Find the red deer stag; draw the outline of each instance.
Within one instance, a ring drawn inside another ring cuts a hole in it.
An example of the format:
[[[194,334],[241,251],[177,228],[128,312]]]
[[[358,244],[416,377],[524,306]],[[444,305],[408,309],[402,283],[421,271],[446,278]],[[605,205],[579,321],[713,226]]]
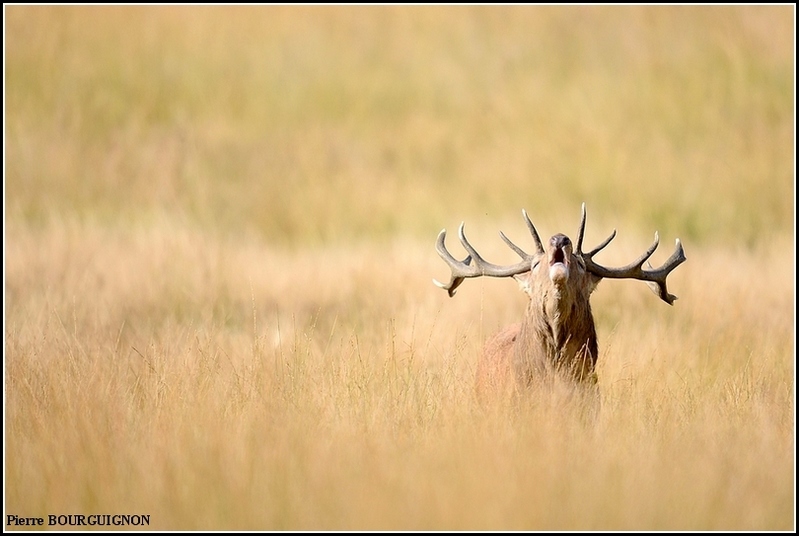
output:
[[[595,263],[593,257],[610,243],[616,234],[615,230],[599,246],[588,252],[582,252],[586,215],[584,203],[575,247],[564,234],[556,234],[550,238],[545,249],[533,224],[524,210],[523,215],[536,247],[535,253],[527,254],[500,232],[501,239],[523,260],[510,266],[495,265],[484,260],[465,238],[463,222],[459,229],[460,242],[469,254],[463,261],[456,260],[445,247],[446,230],[442,230],[437,239],[436,250],[452,271],[448,285],[433,280],[436,285],[446,290],[451,298],[465,278],[485,276],[515,278],[530,300],[523,321],[504,328],[486,343],[478,369],[478,389],[507,386],[507,379],[512,371],[517,385],[526,386],[539,379],[557,377],[566,379],[568,383],[596,384],[595,370],[598,354],[596,331],[589,300],[591,294],[603,278],[644,280],[662,300],[671,305],[677,297],[667,292],[666,277],[686,259],[681,242],[677,238],[675,251],[660,268],[655,269],[647,262],[659,244],[657,232],[654,242],[637,260],[622,268],[609,268]]]

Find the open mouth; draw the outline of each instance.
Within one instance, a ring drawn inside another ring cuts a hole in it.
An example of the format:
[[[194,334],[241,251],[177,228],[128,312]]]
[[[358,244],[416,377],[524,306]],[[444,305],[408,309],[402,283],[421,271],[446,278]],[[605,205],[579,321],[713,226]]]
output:
[[[550,267],[558,263],[565,264],[565,254],[562,248],[556,248],[550,259]]]
[[[569,277],[569,266],[566,253],[565,248],[561,247],[557,247],[552,250],[549,260],[549,277],[551,281],[557,285],[563,284]]]

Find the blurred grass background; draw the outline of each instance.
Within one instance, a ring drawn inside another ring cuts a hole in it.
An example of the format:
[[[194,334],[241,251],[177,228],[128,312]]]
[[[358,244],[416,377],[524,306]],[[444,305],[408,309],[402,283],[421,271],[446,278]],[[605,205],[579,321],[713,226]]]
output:
[[[5,6],[5,511],[24,516],[76,513],[150,513],[154,529],[766,530],[795,528],[795,461],[794,6],[551,6],[183,7]],[[669,289],[681,299],[669,309],[640,284],[604,281],[593,298],[600,348],[599,382],[604,405],[597,423],[584,423],[562,408],[479,406],[471,395],[475,365],[484,339],[503,324],[519,320],[525,301],[512,283],[479,280],[466,283],[452,301],[429,281],[448,274],[432,246],[442,226],[451,232],[464,219],[473,244],[492,261],[514,260],[495,233],[501,228],[518,244],[530,244],[519,213],[525,207],[542,234],[575,233],[582,201],[587,202],[589,246],[618,226],[620,236],[601,257],[620,265],[639,255],[656,229],[664,242],[653,263],[668,257],[675,237],[683,240],[689,260],[669,277]]]
[[[226,233],[252,232],[271,242],[297,244],[410,235],[426,238],[450,221],[485,215],[494,220],[525,208],[543,222],[567,206],[573,220],[582,200],[597,212],[692,242],[751,245],[766,234],[793,228],[794,36],[791,6],[485,7],[56,7],[13,6],[6,9],[6,187],[8,216],[35,223],[63,216],[122,222],[147,220],[160,213],[177,215],[203,228]]]

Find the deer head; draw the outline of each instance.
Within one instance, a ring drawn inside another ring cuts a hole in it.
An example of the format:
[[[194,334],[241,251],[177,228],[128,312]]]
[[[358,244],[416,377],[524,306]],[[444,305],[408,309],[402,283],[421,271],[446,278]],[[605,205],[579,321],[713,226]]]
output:
[[[589,301],[590,295],[603,278],[634,279],[646,282],[657,296],[670,305],[678,298],[667,291],[666,278],[677,266],[686,260],[681,242],[677,238],[675,251],[660,268],[655,269],[647,262],[660,243],[656,232],[653,244],[634,262],[619,268],[608,268],[594,262],[593,257],[615,238],[616,231],[591,251],[583,252],[582,248],[586,219],[585,203],[575,245],[563,233],[552,236],[544,247],[533,224],[524,210],[523,216],[535,244],[535,253],[528,254],[512,242],[500,231],[500,236],[509,247],[521,257],[521,262],[507,266],[495,265],[483,259],[466,239],[463,222],[459,229],[460,242],[469,255],[462,261],[455,259],[445,247],[446,230],[440,231],[435,249],[452,270],[450,281],[446,284],[433,280],[436,285],[446,290],[451,298],[465,278],[485,276],[498,277],[514,277],[530,300],[525,317],[522,322],[504,330],[487,344],[483,360],[503,360],[512,363],[518,379],[529,380],[546,369],[566,370],[578,380],[595,379],[594,370],[598,354],[595,328]]]

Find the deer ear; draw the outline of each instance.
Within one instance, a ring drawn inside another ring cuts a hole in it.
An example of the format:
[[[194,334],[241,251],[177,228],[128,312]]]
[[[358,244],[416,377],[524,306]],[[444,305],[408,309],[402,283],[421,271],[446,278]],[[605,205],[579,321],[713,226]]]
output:
[[[592,273],[586,271],[586,275],[588,283],[586,287],[588,291],[588,294],[591,294],[597,287],[599,283],[603,278]]]
[[[532,290],[530,279],[532,274],[531,272],[524,272],[526,273],[515,275],[513,276],[519,285],[520,289],[530,297]]]

